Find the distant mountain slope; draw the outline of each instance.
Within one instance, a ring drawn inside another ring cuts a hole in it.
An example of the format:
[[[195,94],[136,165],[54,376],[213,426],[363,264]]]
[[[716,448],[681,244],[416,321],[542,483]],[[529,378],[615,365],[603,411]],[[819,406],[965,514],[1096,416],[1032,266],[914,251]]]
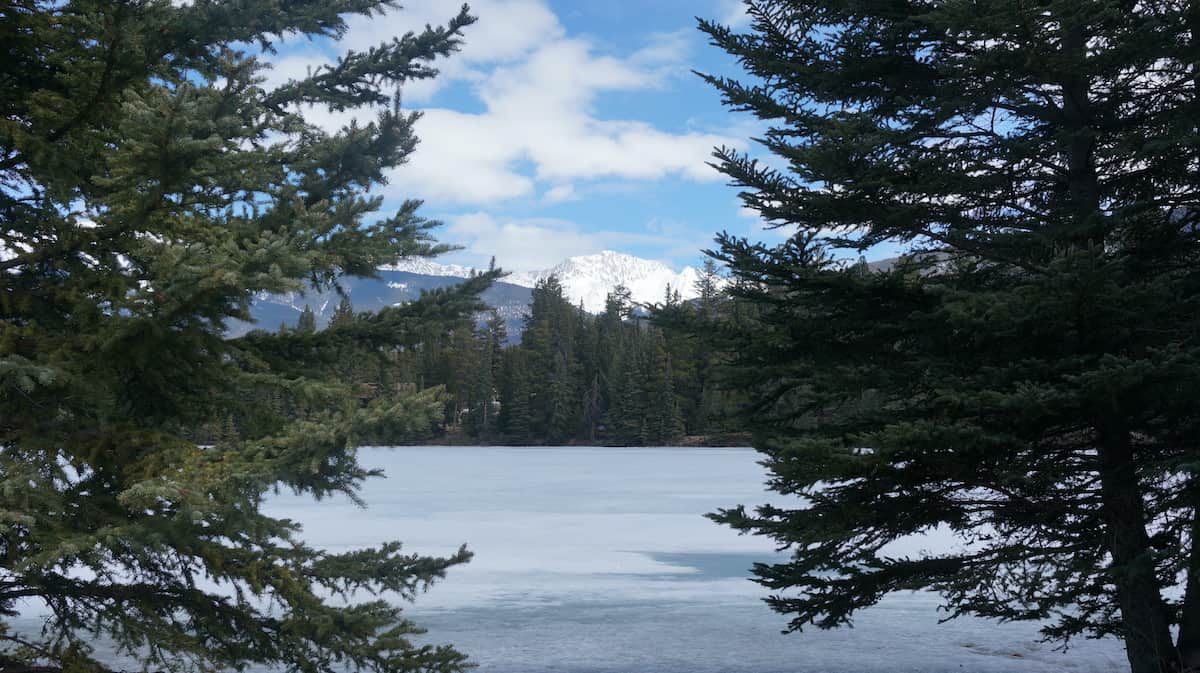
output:
[[[557,276],[564,288],[564,293],[574,303],[582,303],[586,311],[594,313],[602,313],[607,295],[619,284],[629,288],[634,301],[650,303],[663,301],[667,286],[679,291],[682,300],[696,297],[694,286],[700,274],[693,267],[686,267],[678,273],[663,263],[612,251],[604,251],[596,254],[572,257],[549,269],[513,273],[504,280],[510,284],[531,288],[539,281],[553,275]],[[386,268],[431,276],[466,277],[472,269],[456,265],[444,265],[425,259],[411,259]]]
[[[690,266],[676,272],[663,263],[611,251],[572,257],[547,270],[513,273],[484,293],[481,298],[504,318],[511,341],[518,340],[531,299],[531,288],[552,274],[558,277],[568,298],[593,313],[602,313],[607,295],[619,284],[629,288],[634,301],[646,303],[662,302],[668,286],[684,300],[695,299],[699,272]],[[460,265],[442,264],[423,258],[412,258],[379,269],[379,279],[347,278],[342,282],[357,311],[374,310],[415,300],[421,291],[454,285],[469,276],[473,269]],[[229,330],[230,336],[239,336],[253,329],[276,330],[281,323],[294,326],[306,303],[316,313],[318,328],[327,324],[340,299],[333,291],[258,296],[251,308],[256,324],[237,322]],[[897,261],[897,257],[869,263],[872,270],[887,270]]]
[[[462,277],[413,273],[381,268],[378,279],[344,278],[342,284],[357,311],[375,311],[388,306],[410,302],[419,297],[422,290],[429,290],[453,285],[461,281]],[[254,329],[276,330],[281,323],[294,327],[305,305],[310,306],[316,315],[318,328],[327,324],[341,298],[333,291],[321,292],[274,294],[262,294],[255,299],[251,311],[256,320],[255,324],[238,321],[230,326],[229,335],[235,337]],[[531,300],[531,289],[499,281],[483,294],[482,299],[502,316],[512,337],[519,337],[523,316]]]

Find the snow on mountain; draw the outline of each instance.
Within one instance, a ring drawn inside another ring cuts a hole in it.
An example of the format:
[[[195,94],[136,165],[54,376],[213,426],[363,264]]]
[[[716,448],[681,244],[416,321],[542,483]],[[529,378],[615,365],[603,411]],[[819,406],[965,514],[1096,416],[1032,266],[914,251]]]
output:
[[[454,264],[441,264],[422,257],[410,257],[402,259],[397,263],[378,267],[384,271],[397,271],[429,276],[437,276],[467,278],[473,270],[473,268]]]
[[[562,283],[565,295],[574,303],[581,302],[587,311],[595,313],[603,312],[607,295],[618,285],[625,285],[630,291],[635,302],[662,302],[668,285],[673,291],[678,290],[682,299],[690,299],[696,296],[694,287],[699,274],[693,267],[686,267],[677,273],[665,264],[612,251],[604,251],[597,254],[572,257],[547,270],[514,274],[507,281],[531,287],[552,274]]]
[[[688,266],[678,273],[663,263],[612,251],[604,251],[597,254],[572,257],[549,269],[514,273],[505,278],[503,282],[531,288],[553,274],[562,283],[566,297],[574,303],[582,303],[585,310],[594,313],[603,312],[607,295],[619,284],[628,288],[634,301],[647,303],[662,302],[668,286],[685,300],[696,297],[695,285],[700,272]],[[386,269],[427,275],[467,277],[472,269],[458,265],[444,265],[418,258],[402,261]]]

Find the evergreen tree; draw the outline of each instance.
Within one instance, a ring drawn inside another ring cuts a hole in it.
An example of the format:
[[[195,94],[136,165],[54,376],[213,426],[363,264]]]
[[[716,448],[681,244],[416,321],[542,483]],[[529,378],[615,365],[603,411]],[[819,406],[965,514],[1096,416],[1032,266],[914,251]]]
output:
[[[673,369],[663,334],[661,330],[653,330],[651,334],[653,358],[648,373],[647,385],[648,391],[646,403],[646,443],[651,444],[662,444],[679,438],[684,433],[683,421],[675,394]]]
[[[620,352],[614,365],[615,375],[611,383],[609,395],[610,399],[608,410],[605,418],[606,436],[606,443],[622,446],[636,446],[645,444],[645,432],[646,410],[644,389],[645,371],[641,362],[641,354],[636,341],[630,340]]]
[[[507,327],[503,317],[494,309],[489,312],[489,317],[485,324],[485,331],[487,338],[487,343],[490,353],[490,359],[493,377],[497,379],[502,365],[501,354],[508,340]]]
[[[721,288],[722,280],[718,266],[712,258],[705,258],[697,280],[694,287],[697,295],[697,305],[703,317],[708,318],[716,315],[722,296]]]
[[[576,326],[582,315],[564,296],[562,285],[556,276],[551,275],[537,283],[532,293],[531,305],[521,346],[528,354],[528,381],[531,387],[530,417],[534,436],[547,439],[552,443],[560,443],[572,437],[580,423],[579,417],[581,406],[579,395],[580,386],[576,385]]]
[[[773,489],[802,497],[789,505],[722,511],[715,518],[744,531],[768,535],[794,552],[789,561],[756,567],[760,582],[782,594],[769,603],[792,617],[791,627],[834,627],[893,591],[927,588],[940,592],[950,614],[1049,621],[1047,636],[1122,636],[1133,673],[1200,670],[1200,415],[1195,400],[1200,389],[1200,152],[1195,119],[1200,118],[1200,17],[1196,3],[1071,0],[971,2],[748,1],[752,31],[743,35],[707,22],[701,28],[746,68],[754,83],[709,77],[731,107],[750,111],[770,125],[761,142],[783,162],[766,165],[730,149],[718,150],[719,167],[742,189],[745,204],[792,236],[774,248],[722,235],[718,255],[733,271],[739,313],[726,320],[725,335],[740,386],[752,394],[756,445],[766,454]],[[963,540],[962,548],[921,555],[883,555],[884,544],[940,526]],[[881,243],[906,244],[909,254],[895,268],[875,273],[841,261]]]
[[[264,87],[258,52],[284,36],[339,37],[350,14],[371,14],[393,3],[371,0],[128,2],[21,0],[0,8],[5,57],[0,64],[0,414],[0,671],[104,671],[89,643],[102,637],[149,669],[184,671],[271,668],[305,671],[452,671],[464,667],[462,654],[410,640],[419,631],[383,593],[410,599],[469,554],[430,558],[401,553],[399,542],[335,554],[304,545],[297,525],[262,513],[263,498],[282,488],[319,497],[342,492],[353,499],[368,472],[356,462],[354,446],[377,428],[425,426],[441,403],[435,390],[360,401],[352,388],[328,375],[332,354],[347,342],[378,354],[413,336],[421,325],[474,312],[492,274],[318,333],[310,316],[302,330],[223,338],[229,320],[247,320],[255,294],[329,290],[343,276],[365,276],[399,257],[439,253],[414,201],[378,217],[383,199],[362,195],[414,150],[413,115],[398,110],[395,86],[434,75],[432,61],[457,49],[460,30],[472,21],[465,8],[444,27],[407,34],[275,87]],[[338,109],[378,108],[376,119],[328,132],[303,117],[309,107]],[[48,612],[41,632],[16,636],[8,625],[16,607],[29,600],[43,602]],[[242,423],[247,396],[279,391],[295,416],[271,416],[265,403],[254,423]],[[203,447],[191,438],[212,419],[233,419],[223,441]]]
[[[498,422],[500,430],[508,443],[518,445],[528,444],[533,440],[530,404],[530,393],[529,376],[524,352],[520,349],[510,349],[505,352]]]
[[[506,335],[506,328],[502,319],[494,309],[487,322],[476,331],[475,364],[470,374],[472,391],[470,411],[468,419],[470,435],[485,440],[490,440],[496,431],[496,406],[498,394],[498,382],[501,376],[502,366],[502,350]]]
[[[315,314],[311,308],[310,305],[306,304],[297,321],[296,331],[303,334],[310,334],[316,331],[316,319]]]
[[[352,301],[348,295],[342,295],[338,305],[330,319],[330,325],[335,326],[344,324],[354,320],[355,313]],[[311,313],[306,304],[306,312],[311,315]]]
[[[562,444],[574,437],[578,429],[580,405],[577,398],[572,365],[568,362],[566,354],[560,351],[555,353],[548,384],[541,388],[547,401],[547,413],[544,436],[550,444]]]

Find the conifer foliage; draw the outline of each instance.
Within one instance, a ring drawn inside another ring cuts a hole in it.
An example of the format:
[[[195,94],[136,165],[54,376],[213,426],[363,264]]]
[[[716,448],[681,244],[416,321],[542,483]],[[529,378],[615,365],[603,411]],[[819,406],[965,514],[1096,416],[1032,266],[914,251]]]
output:
[[[1046,621],[1049,637],[1113,634],[1123,639],[1134,673],[1200,669],[1200,341],[1200,141],[1200,13],[1195,2],[1102,0],[822,2],[750,0],[751,30],[745,34],[702,21],[713,43],[738,59],[749,77],[743,82],[709,76],[730,107],[751,112],[769,125],[761,146],[777,159],[769,165],[728,149],[716,153],[720,169],[744,189],[743,202],[792,235],[784,246],[767,246],[722,235],[718,253],[735,275],[733,294],[749,319],[722,330],[743,387],[753,394],[756,444],[765,453],[775,491],[801,497],[790,505],[726,510],[714,517],[743,531],[770,536],[793,552],[790,561],[756,568],[760,581],[778,592],[770,604],[792,618],[791,627],[835,627],[893,591],[927,588],[940,592],[950,613]],[[888,542],[937,528],[956,532],[962,547],[925,556],[888,553]],[[881,243],[908,245],[908,260],[886,271],[831,261]]]
[[[227,320],[246,320],[253,295],[331,286],[343,275],[366,275],[401,256],[439,253],[413,201],[381,214],[382,198],[363,194],[414,151],[414,115],[400,111],[395,93],[402,82],[434,76],[433,61],[455,51],[471,18],[465,7],[442,26],[409,33],[277,87],[264,89],[260,51],[284,36],[340,37],[351,14],[373,15],[394,4],[385,0],[191,0],[17,0],[0,4],[0,267],[0,670],[103,671],[91,644],[104,639],[152,669],[213,670],[259,665],[298,671],[447,671],[461,669],[464,657],[449,648],[418,646],[409,638],[419,630],[397,608],[469,554],[431,558],[403,553],[398,542],[334,554],[306,546],[295,523],[262,514],[263,497],[280,488],[319,497],[354,493],[369,473],[357,464],[353,446],[386,423],[429,425],[441,411],[441,400],[428,393],[389,391],[366,399],[330,373],[343,347],[389,352],[430,325],[471,316],[492,276],[482,276],[403,307],[339,318],[333,327],[223,339]],[[304,119],[308,106],[338,110],[372,106],[375,120],[328,131]],[[49,611],[44,631],[16,634],[6,623],[15,610],[41,604]],[[222,430],[211,447],[188,440],[201,424],[215,420]],[[261,400],[254,423],[244,421],[247,390]]]
[[[714,321],[728,306],[720,271],[711,264],[699,282],[710,290],[695,302],[680,302],[678,292],[669,292],[663,304],[635,306],[627,289],[619,286],[608,295],[605,313],[593,316],[568,299],[559,280],[552,275],[537,283],[523,328],[511,344],[504,320],[497,313],[481,314],[475,324],[465,320],[447,331],[428,332],[422,342],[396,355],[391,367],[418,387],[444,389],[446,402],[440,425],[451,441],[510,445],[579,443],[630,446],[745,441],[732,411],[742,399],[720,384],[719,373],[723,358],[715,352],[711,337],[697,338],[688,330],[703,316]],[[385,442],[404,438],[378,437]]]
[[[551,275],[536,286],[521,343],[505,350],[497,382],[499,413],[493,433],[474,436],[487,442],[560,444],[578,442],[631,446],[671,444],[690,434],[698,435],[723,431],[718,417],[724,407],[703,425],[685,423],[685,407],[694,406],[698,401],[676,389],[687,386],[693,361],[698,357],[687,334],[654,326],[647,316],[635,317],[628,290],[620,286],[609,294],[604,314],[591,316],[565,298],[559,280]],[[690,313],[695,310],[677,303],[657,306],[657,310]]]

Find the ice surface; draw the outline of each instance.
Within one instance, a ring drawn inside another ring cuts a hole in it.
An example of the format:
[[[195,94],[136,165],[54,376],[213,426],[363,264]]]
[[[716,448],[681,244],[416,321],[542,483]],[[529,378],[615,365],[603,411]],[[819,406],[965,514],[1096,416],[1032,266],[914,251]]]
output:
[[[450,642],[471,655],[482,673],[555,671],[573,673],[829,673],[1122,671],[1125,655],[1116,641],[1082,641],[1065,654],[1040,641],[1034,625],[959,619],[939,626],[938,597],[922,593],[895,595],[857,617],[854,629],[781,635],[787,621],[760,602],[767,591],[746,579],[752,562],[777,558],[769,540],[739,535],[702,517],[718,507],[778,501],[779,495],[763,492],[764,472],[749,449],[408,447],[364,449],[362,461],[387,472],[387,478],[370,482],[363,493],[368,509],[280,497],[269,505],[274,512],[305,522],[306,538],[321,545],[351,548],[393,538],[403,540],[409,552],[449,553],[465,541],[476,556],[408,609],[434,642]],[[943,533],[895,547],[934,549],[951,541]]]
[[[277,496],[267,505],[271,513],[301,521],[311,545],[345,550],[399,538],[410,552],[445,555],[465,542],[476,555],[406,610],[428,630],[427,641],[452,643],[472,657],[480,673],[880,673],[1127,671],[1120,642],[1082,640],[1064,654],[1039,641],[1035,624],[1001,624],[965,618],[938,625],[937,597],[924,593],[894,595],[857,617],[854,629],[781,635],[787,621],[760,602],[766,591],[746,579],[752,562],[777,558],[767,539],[737,535],[701,516],[719,507],[779,500],[763,490],[764,472],[748,449],[407,447],[363,449],[365,466],[383,468],[388,478],[371,480],[362,494],[369,506],[362,510],[346,501]],[[938,534],[910,543],[915,548],[933,548],[950,540]]]

